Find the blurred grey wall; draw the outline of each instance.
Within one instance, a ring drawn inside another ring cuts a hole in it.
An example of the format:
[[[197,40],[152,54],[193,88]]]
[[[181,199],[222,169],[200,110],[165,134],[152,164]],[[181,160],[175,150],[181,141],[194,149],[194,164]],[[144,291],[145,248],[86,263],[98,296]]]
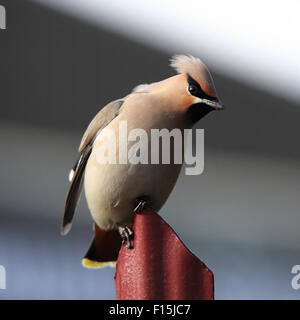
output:
[[[95,113],[109,101],[127,94],[136,84],[152,82],[174,74],[168,66],[168,59],[174,52],[160,52],[107,30],[84,23],[68,16],[24,0],[0,1],[7,11],[7,30],[0,30],[0,113],[1,177],[3,182],[0,188],[0,263],[7,269],[7,290],[0,290],[0,299],[49,298],[65,299],[76,298],[114,299],[113,269],[93,271],[82,268],[79,262],[88,247],[92,236],[91,221],[83,196],[70,236],[63,238],[59,234],[60,217],[68,184],[66,178],[75,158],[80,136]],[[182,176],[161,214],[175,229],[189,246],[214,271],[216,284],[216,299],[245,299],[300,298],[300,292],[291,288],[291,269],[294,264],[300,264],[299,208],[300,152],[298,145],[300,108],[296,103],[242,84],[215,72],[210,65],[218,92],[226,106],[226,111],[208,115],[198,126],[205,129],[205,171],[200,177]]]

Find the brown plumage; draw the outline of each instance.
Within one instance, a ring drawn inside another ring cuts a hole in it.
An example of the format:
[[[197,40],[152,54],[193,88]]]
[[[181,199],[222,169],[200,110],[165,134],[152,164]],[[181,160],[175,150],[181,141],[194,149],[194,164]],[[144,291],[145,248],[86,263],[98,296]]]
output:
[[[84,265],[94,267],[115,261],[121,242],[115,231],[121,226],[131,226],[133,213],[138,199],[144,198],[152,208],[157,211],[162,207],[174,187],[182,165],[172,163],[168,165],[156,164],[133,164],[129,162],[125,164],[115,163],[117,164],[101,163],[99,152],[104,145],[103,135],[110,130],[118,137],[120,121],[126,121],[128,133],[134,129],[142,128],[149,134],[152,129],[172,129],[177,128],[181,130],[191,128],[204,116],[212,110],[218,110],[224,108],[218,99],[211,75],[205,65],[198,59],[191,56],[177,55],[172,58],[171,64],[179,74],[162,81],[149,84],[140,85],[124,98],[111,102],[98,113],[88,127],[82,139],[79,149],[80,157],[73,169],[71,183],[66,201],[62,227],[62,233],[65,234],[70,230],[73,216],[80,194],[84,171],[85,192],[88,205],[95,223],[95,237],[88,254],[83,261]],[[109,135],[105,137],[109,144],[115,143]],[[117,140],[116,145],[117,154],[122,149]],[[136,142],[128,141],[128,149]],[[111,256],[107,250],[103,251],[105,246],[111,249]]]

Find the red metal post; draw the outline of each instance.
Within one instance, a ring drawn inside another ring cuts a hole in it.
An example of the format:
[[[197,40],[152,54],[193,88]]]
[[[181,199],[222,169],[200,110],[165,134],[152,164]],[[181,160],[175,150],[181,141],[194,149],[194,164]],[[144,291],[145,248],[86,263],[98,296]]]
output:
[[[157,214],[148,207],[146,207],[141,214],[136,214],[134,218],[133,230],[134,232],[134,249],[128,249],[123,245],[119,253],[116,270],[115,280],[117,299],[124,300],[147,300],[166,299],[173,300],[202,299],[209,300],[214,299],[214,284],[212,272],[193,254],[189,251],[179,238],[171,227]]]

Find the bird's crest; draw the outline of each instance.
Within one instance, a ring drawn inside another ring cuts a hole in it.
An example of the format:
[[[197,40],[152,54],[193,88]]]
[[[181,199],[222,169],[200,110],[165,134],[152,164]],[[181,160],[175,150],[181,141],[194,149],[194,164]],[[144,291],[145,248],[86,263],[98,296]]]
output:
[[[203,69],[207,69],[203,62],[198,58],[196,58],[191,55],[174,55],[170,60],[170,66],[174,68],[177,72],[177,73],[182,74],[194,72],[198,69],[198,70],[203,72]]]

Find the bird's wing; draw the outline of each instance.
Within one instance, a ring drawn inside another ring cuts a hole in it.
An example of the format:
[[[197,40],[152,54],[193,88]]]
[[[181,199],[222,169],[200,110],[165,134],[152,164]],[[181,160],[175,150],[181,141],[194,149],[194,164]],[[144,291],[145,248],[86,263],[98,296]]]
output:
[[[92,150],[93,143],[96,137],[98,132],[107,126],[113,119],[119,115],[124,100],[118,100],[110,103],[101,110],[94,118],[88,127],[82,138],[79,149],[79,157],[70,173],[69,180],[71,181],[65,202],[64,211],[62,221],[61,234],[66,235],[70,231],[75,210],[79,201],[82,188],[83,178],[82,180],[85,167]]]
[[[93,142],[96,137],[97,133],[102,129],[106,127],[117,115],[119,115],[121,107],[124,102],[124,100],[118,100],[110,103],[103,108],[94,118],[91,122],[84,134],[81,141],[79,148],[79,152],[82,152],[85,147],[89,144]]]

